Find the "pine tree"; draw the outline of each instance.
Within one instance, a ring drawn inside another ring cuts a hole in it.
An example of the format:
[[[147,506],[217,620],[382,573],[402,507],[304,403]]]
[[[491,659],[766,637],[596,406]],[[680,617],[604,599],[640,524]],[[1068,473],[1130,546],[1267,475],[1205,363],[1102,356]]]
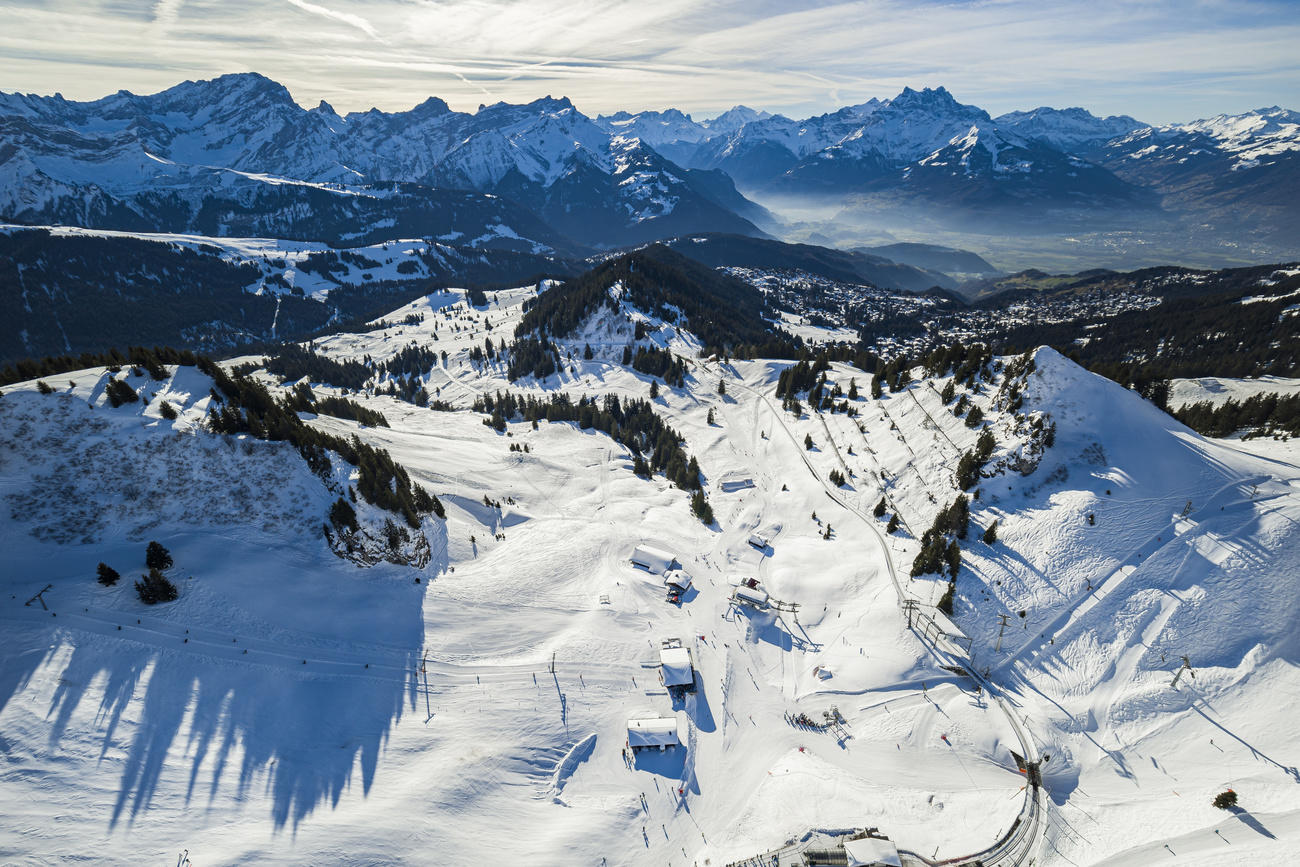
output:
[[[335,528],[341,530],[345,528],[354,532],[359,528],[355,510],[347,500],[340,497],[332,506],[329,513],[330,522]]]
[[[690,503],[692,512],[706,525],[712,525],[714,522],[714,514],[702,490],[698,490],[692,495]]]
[[[992,545],[996,543],[997,539],[997,520],[994,520],[986,529],[982,537],[983,542],[988,545]]]
[[[43,380],[38,380],[37,387],[38,392],[43,395],[48,395],[53,393],[54,389]]]
[[[142,603],[150,605],[172,601],[178,598],[178,591],[174,584],[170,581],[156,568],[150,568],[149,572],[135,582],[135,588]]]
[[[968,428],[978,428],[983,421],[984,417],[984,413],[978,406],[974,406],[967,415],[965,423]]]
[[[1238,797],[1236,792],[1232,789],[1228,789],[1215,796],[1212,805],[1217,808],[1225,810],[1235,808],[1238,803]]]
[[[649,395],[652,400],[659,398],[659,391],[658,384],[657,380],[652,380],[650,388]]]
[[[169,552],[166,548],[156,541],[152,541],[148,543],[146,551],[146,566],[151,570],[164,570],[170,568],[173,564],[173,560]]]
[[[960,548],[957,542],[954,540],[948,543],[944,553],[944,558],[949,570],[950,577],[955,581],[961,565],[961,555]]]
[[[881,500],[877,504],[873,512],[874,517],[879,518],[885,514],[887,508],[886,499],[882,496]]]
[[[119,573],[114,569],[101,561],[97,567],[97,578],[98,582],[106,586],[111,586],[117,583],[120,577]]]
[[[713,408],[708,409],[707,422],[708,426],[713,426],[715,423],[715,417]]]
[[[898,515],[896,514],[892,514],[887,526],[887,533],[892,534],[899,529],[900,523]]]
[[[850,387],[847,396],[849,400],[857,400],[859,396],[855,379],[850,379]]]
[[[807,450],[813,450],[814,444],[810,434],[806,434],[804,442],[805,448]]]
[[[953,380],[949,380],[946,384],[941,393],[941,400],[945,405],[952,401],[955,395],[955,386]]]
[[[586,360],[591,360],[594,358],[594,354],[590,344],[586,344],[584,348],[583,358]]]
[[[951,617],[954,612],[954,608],[955,580],[950,580],[944,593],[938,603],[936,607],[946,615]]]
[[[725,381],[720,379],[717,390],[718,395],[725,396],[727,392],[726,391]]]
[[[875,373],[872,378],[870,388],[870,392],[873,399],[880,399],[883,393],[880,373]]]
[[[178,415],[176,410],[168,401],[161,401],[159,409],[160,413],[163,418],[169,420],[175,420]]]
[[[969,490],[975,483],[978,477],[979,462],[973,452],[967,451],[962,454],[955,472],[955,481],[960,490]]]

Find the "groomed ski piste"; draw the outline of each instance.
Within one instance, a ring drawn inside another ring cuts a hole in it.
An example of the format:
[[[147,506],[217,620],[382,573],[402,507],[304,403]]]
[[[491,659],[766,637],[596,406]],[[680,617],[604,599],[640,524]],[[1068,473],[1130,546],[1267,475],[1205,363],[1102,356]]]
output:
[[[318,415],[309,423],[383,447],[448,508],[421,527],[434,555],[423,569],[384,563],[364,569],[333,555],[320,531],[334,496],[288,445],[204,431],[211,382],[192,368],[171,368],[166,382],[96,368],[7,388],[0,398],[0,467],[5,553],[0,661],[0,861],[43,864],[67,858],[116,863],[365,863],[723,865],[764,857],[794,864],[809,833],[874,828],[904,851],[904,864],[957,860],[1012,864],[1286,863],[1300,838],[1300,762],[1289,716],[1300,701],[1295,611],[1300,565],[1300,472],[1287,450],[1201,438],[1132,394],[1044,348],[1024,378],[1024,412],[1051,415],[1056,438],[1027,476],[1011,470],[981,480],[956,584],[955,623],[934,611],[947,581],[908,575],[921,533],[957,494],[952,468],[978,435],[941,400],[942,377],[869,398],[869,374],[835,363],[827,379],[858,386],[857,414],[783,411],[773,389],[786,362],[701,360],[692,335],[623,303],[565,339],[565,371],[544,381],[507,381],[502,361],[470,362],[470,349],[512,334],[533,288],[517,288],[473,309],[461,291],[438,292],[383,317],[389,327],[317,341],[323,355],[382,361],[413,342],[448,354],[423,379],[429,394],[458,408],[444,412],[358,391],[347,396],[385,414],[389,429]],[[636,320],[690,363],[684,388],[660,386],[654,406],[699,461],[716,524],[704,526],[664,476],[636,477],[628,450],[604,434],[566,423],[512,421],[499,433],[468,407],[484,393],[648,396],[652,379],[617,363]],[[171,549],[179,601],[145,607],[131,588],[151,539]],[[998,438],[990,466],[1033,451],[1013,415],[994,407],[999,377],[967,394]],[[691,650],[697,692],[676,698],[659,683],[659,643],[673,637]],[[669,551],[694,581],[677,606],[666,600],[664,579],[629,562],[639,544]],[[629,719],[675,717],[682,746],[627,753]],[[734,604],[735,586],[750,577],[788,610]],[[147,399],[111,409],[102,393],[108,376],[124,377]],[[903,525],[892,535],[872,510],[883,495]],[[1041,790],[1019,771],[1011,751],[1040,762]],[[99,560],[123,572],[114,588],[94,581]],[[1226,787],[1239,793],[1237,812],[1210,805]],[[997,542],[979,539],[996,518]]]

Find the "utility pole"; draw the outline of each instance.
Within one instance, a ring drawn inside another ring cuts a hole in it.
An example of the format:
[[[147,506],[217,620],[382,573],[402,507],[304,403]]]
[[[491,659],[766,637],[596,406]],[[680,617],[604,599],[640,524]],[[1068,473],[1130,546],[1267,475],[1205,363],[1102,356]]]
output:
[[[1190,664],[1189,657],[1183,654],[1182,659],[1183,664],[1176,672],[1170,688],[1176,688],[1183,671],[1189,671],[1194,680],[1195,674]]]
[[[424,680],[424,690],[426,701],[426,709],[427,715],[426,720],[426,724],[432,717],[429,698],[429,688],[427,678],[427,659],[428,651],[426,650],[422,659],[419,671],[422,675]]]
[[[903,609],[907,616],[908,625],[909,629],[913,627],[913,615],[917,610],[917,600],[910,598],[906,598],[903,603]]]
[[[1000,648],[1005,630],[1009,624],[1009,615],[1005,614],[996,615],[998,616],[1000,623],[1000,630],[995,648],[995,652],[1000,652]]]

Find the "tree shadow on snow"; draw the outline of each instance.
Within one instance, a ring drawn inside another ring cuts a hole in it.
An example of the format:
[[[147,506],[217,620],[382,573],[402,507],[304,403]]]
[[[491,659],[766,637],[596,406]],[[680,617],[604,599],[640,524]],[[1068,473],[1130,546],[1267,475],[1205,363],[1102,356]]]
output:
[[[209,805],[220,797],[242,800],[255,790],[269,793],[274,827],[296,826],[324,801],[335,807],[359,768],[363,795],[368,793],[390,729],[408,709],[414,712],[422,686],[417,679],[424,629],[421,602],[426,584],[410,584],[375,592],[376,603],[351,606],[344,624],[321,619],[319,632],[295,640],[291,635],[265,641],[254,635],[179,626],[120,612],[123,629],[104,636],[79,633],[51,703],[50,748],[56,750],[90,684],[104,684],[96,721],[104,732],[101,759],[113,748],[125,750],[121,781],[107,822],[111,829],[146,812],[163,778],[174,784],[185,773],[185,802],[204,797]],[[140,717],[127,744],[114,741],[122,714],[143,688],[135,713]],[[382,642],[351,643],[359,636],[382,636]],[[167,756],[177,746],[184,756]]]
[[[1276,839],[1276,835],[1270,831],[1252,815],[1246,809],[1239,807],[1231,807],[1230,810],[1243,824],[1265,837],[1272,839]]]

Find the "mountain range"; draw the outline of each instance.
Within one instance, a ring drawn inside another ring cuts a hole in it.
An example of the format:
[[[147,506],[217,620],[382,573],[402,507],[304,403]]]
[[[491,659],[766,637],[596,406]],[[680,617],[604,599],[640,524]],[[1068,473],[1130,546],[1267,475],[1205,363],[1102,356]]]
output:
[[[0,92],[0,217],[13,222],[111,229],[273,237],[347,245],[404,237],[536,254],[572,255],[703,231],[762,237],[780,232],[780,222],[758,202],[790,197],[861,206],[863,202],[935,208],[957,220],[1008,216],[1041,225],[1080,214],[1103,222],[1114,215],[1161,215],[1287,242],[1300,224],[1300,114],[1279,107],[1156,128],[1127,116],[1097,117],[1079,108],[1040,108],[993,117],[979,107],[960,103],[944,88],[912,90],[799,121],[742,106],[702,122],[677,110],[586,116],[564,98],[545,97],[523,105],[500,103],[461,113],[434,97],[405,112],[363,111],[341,115],[325,102],[305,110],[281,84],[249,72],[182,84],[145,97],[124,91],[91,102]]]

